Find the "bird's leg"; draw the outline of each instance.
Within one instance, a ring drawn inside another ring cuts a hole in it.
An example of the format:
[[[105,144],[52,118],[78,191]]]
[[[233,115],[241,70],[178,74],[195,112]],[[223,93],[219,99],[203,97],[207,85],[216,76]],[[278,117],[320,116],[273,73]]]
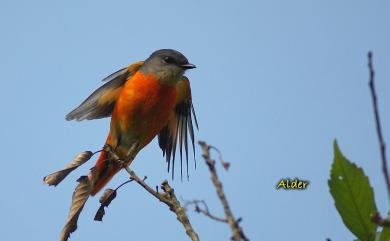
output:
[[[137,142],[132,145],[127,153],[127,155],[125,159],[124,165],[125,169],[128,165],[130,163],[135,159],[135,157],[137,154],[139,150],[139,143]]]
[[[115,153],[115,149],[113,149],[110,145],[106,144],[103,148],[103,150],[109,154],[108,162],[109,161],[114,161],[114,163],[123,168],[128,169],[128,165],[133,161],[139,150],[139,144],[140,143],[136,142],[130,148],[125,158],[121,158]]]
[[[103,152],[104,151],[109,154],[111,160],[111,156],[114,160],[115,159],[119,160],[120,159],[115,152],[115,148],[114,150],[109,144],[105,144],[103,148]]]
[[[108,158],[104,161],[109,162],[111,162],[116,165],[121,166],[122,166],[124,161],[121,159],[119,157],[115,152],[115,148],[114,150],[109,144],[105,144],[103,148],[104,151],[108,154]]]

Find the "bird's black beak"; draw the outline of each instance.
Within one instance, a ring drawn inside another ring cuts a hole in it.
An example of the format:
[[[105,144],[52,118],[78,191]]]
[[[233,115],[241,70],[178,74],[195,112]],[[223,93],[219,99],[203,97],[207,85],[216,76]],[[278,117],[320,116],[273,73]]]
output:
[[[180,65],[180,67],[187,70],[187,69],[191,69],[196,68],[196,66],[192,64],[188,63],[186,64]]]

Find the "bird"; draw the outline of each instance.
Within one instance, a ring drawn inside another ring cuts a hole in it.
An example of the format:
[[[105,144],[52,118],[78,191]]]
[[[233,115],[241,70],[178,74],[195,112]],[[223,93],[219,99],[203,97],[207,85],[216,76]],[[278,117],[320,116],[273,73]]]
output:
[[[182,166],[183,152],[185,152],[187,164],[187,179],[188,177],[188,135],[191,140],[193,152],[195,158],[194,133],[194,126],[198,129],[198,123],[192,101],[190,81],[184,74],[187,70],[197,68],[194,64],[189,63],[188,59],[180,52],[172,49],[161,49],[154,52],[144,61],[139,61],[117,71],[103,79],[104,84],[96,90],[77,107],[65,116],[68,121],[74,120],[78,121],[98,119],[111,117],[109,133],[104,145],[110,147],[118,158],[125,161],[121,163],[110,161],[110,152],[103,148],[88,176],[82,176],[79,180],[79,185],[73,194],[71,210],[64,228],[61,234],[60,240],[66,240],[77,227],[77,219],[88,197],[96,195],[121,169],[130,165],[138,153],[156,137],[168,165],[168,172],[171,169],[173,179],[176,147],[179,143],[180,150],[181,176],[183,170]],[[45,177],[43,181],[51,185],[49,178]]]

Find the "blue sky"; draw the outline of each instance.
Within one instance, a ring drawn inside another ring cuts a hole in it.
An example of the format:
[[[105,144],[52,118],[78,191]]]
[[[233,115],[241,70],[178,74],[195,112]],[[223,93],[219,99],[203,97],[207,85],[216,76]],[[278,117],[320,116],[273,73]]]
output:
[[[97,150],[103,145],[108,131],[109,119],[68,123],[63,117],[101,84],[100,79],[132,62],[147,58],[152,51],[162,48],[174,48],[184,53],[199,68],[189,71],[200,129],[196,134],[197,139],[207,141],[222,150],[225,160],[232,163],[229,172],[219,172],[235,216],[243,218],[242,226],[251,240],[340,240],[352,240],[353,236],[345,228],[334,206],[327,184],[332,157],[332,142],[336,137],[345,155],[365,169],[374,188],[378,207],[383,214],[390,210],[383,179],[368,86],[367,51],[373,50],[379,101],[385,137],[390,144],[390,33],[388,28],[390,3],[386,1],[141,1],[13,1],[1,0],[0,5],[0,54],[2,116],[0,126],[3,171],[0,179],[3,184],[0,201],[2,241],[24,241],[56,240],[65,221],[76,179],[93,165],[94,159],[72,174],[56,188],[48,187],[42,183],[43,176],[60,168],[82,150]],[[69,240],[140,240],[187,240],[185,232],[169,210],[134,183],[122,189],[108,210],[103,223],[95,223],[92,218],[99,205],[97,197],[89,200],[79,220],[79,228]],[[210,181],[208,172],[197,149],[198,169],[190,168],[190,181],[171,180],[157,143],[153,141],[137,158],[132,167],[140,176],[147,175],[149,184],[153,186],[168,178],[182,199],[205,199],[215,214],[221,215],[222,211]],[[189,211],[190,217],[202,240],[229,240],[229,227]],[[305,191],[276,191],[275,186],[280,179],[286,177],[310,180],[310,187]],[[119,173],[108,187],[114,187],[128,178],[126,173]]]

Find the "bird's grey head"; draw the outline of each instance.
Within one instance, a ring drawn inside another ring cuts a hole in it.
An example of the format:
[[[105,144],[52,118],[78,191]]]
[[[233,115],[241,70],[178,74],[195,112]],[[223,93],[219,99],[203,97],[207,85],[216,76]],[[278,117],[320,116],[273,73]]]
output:
[[[148,59],[146,59],[144,64],[141,68],[142,73],[147,74],[154,74],[163,82],[171,85],[176,84],[176,82],[180,80],[184,73],[186,69],[191,69],[197,67],[194,65],[189,63],[186,57],[178,51],[170,49],[163,49],[155,51]]]

